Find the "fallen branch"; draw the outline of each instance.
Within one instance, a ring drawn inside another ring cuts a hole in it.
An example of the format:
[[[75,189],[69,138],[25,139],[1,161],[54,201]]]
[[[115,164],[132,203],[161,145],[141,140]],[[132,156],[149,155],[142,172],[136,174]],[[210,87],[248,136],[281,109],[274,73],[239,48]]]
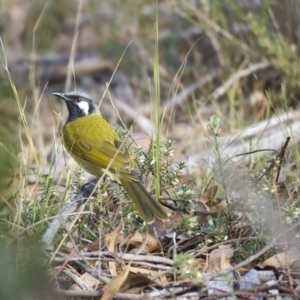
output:
[[[297,144],[300,140],[300,135],[298,134],[300,126],[300,110],[286,112],[278,116],[274,116],[267,120],[261,122],[256,125],[252,125],[247,128],[237,135],[233,136],[224,136],[223,139],[228,141],[222,146],[221,151],[222,156],[229,157],[234,161],[238,161],[242,158],[234,156],[241,153],[253,151],[257,149],[270,149],[279,150],[282,146],[288,136],[290,136],[292,143]],[[200,159],[205,158],[209,163],[210,168],[215,164],[215,157],[211,155],[211,151],[203,151],[198,154],[189,158],[187,162],[188,169],[198,164]],[[243,159],[246,163],[250,159],[249,155],[243,157]],[[265,153],[261,152],[260,153],[256,153],[256,155],[262,155]]]
[[[262,62],[250,65],[248,68],[240,70],[236,73],[231,75],[227,81],[221,86],[216,89],[208,98],[212,98],[217,99],[225,94],[228,89],[239,79],[250,75],[255,72],[266,68],[270,66],[272,64],[268,61],[263,61],[265,62]]]

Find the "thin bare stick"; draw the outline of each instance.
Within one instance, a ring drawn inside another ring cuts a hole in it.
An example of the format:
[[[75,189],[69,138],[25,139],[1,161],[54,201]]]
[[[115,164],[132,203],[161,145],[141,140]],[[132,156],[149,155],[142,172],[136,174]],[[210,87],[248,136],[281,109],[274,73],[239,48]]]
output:
[[[173,106],[181,105],[185,99],[197,89],[198,89],[202,86],[210,82],[214,79],[215,79],[218,73],[216,69],[215,71],[213,71],[208,75],[200,79],[188,86],[183,89],[182,92],[179,93],[174,97],[167,100],[166,101],[167,103],[166,108],[168,111],[172,109]]]
[[[250,65],[248,68],[240,70],[236,73],[231,75],[229,79],[221,86],[216,89],[209,97],[209,99],[212,98],[217,99],[225,94],[228,89],[239,79],[248,76],[257,71],[268,67],[272,64],[268,61],[264,61],[262,62]]]
[[[65,92],[68,92],[70,88],[71,82],[71,77],[73,73],[74,80],[74,84],[76,85],[74,67],[74,62],[76,50],[76,43],[79,32],[79,27],[81,20],[81,13],[83,5],[83,0],[80,0],[78,4],[78,8],[77,13],[75,26],[74,31],[74,37],[71,51],[71,55],[69,61],[69,63],[67,69],[67,76],[65,86]]]

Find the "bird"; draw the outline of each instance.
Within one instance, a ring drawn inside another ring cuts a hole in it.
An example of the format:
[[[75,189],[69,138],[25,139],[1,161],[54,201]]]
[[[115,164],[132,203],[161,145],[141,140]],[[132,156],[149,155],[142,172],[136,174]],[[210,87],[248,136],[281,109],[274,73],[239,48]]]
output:
[[[100,178],[105,170],[109,171],[121,184],[135,205],[140,216],[147,223],[152,223],[157,218],[163,220],[169,219],[169,213],[166,207],[153,198],[144,185],[141,179],[141,175],[129,153],[128,149],[122,142],[112,125],[103,118],[98,107],[88,94],[78,91],[64,93],[53,93],[53,95],[63,100],[66,104],[69,114],[67,120],[62,129],[62,142],[66,150],[73,158],[84,170],[98,178]]]

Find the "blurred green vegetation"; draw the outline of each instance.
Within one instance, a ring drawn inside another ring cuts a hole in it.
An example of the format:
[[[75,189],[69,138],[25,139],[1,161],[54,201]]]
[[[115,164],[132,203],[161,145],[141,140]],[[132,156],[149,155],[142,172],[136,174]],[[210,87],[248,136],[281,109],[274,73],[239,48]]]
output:
[[[19,178],[20,174],[19,167],[19,159],[18,154],[20,150],[19,145],[19,139],[18,132],[15,127],[18,123],[18,115],[10,98],[12,93],[10,93],[4,89],[1,89],[0,95],[1,99],[0,104],[0,215],[3,217],[13,212],[15,208],[15,203],[19,188]],[[7,233],[6,229],[2,230],[1,226],[2,222],[0,222],[0,235]]]
[[[299,18],[300,4],[297,0],[279,1],[274,0],[256,1],[238,1],[234,0],[218,1],[178,1],[163,1],[159,3],[160,40],[160,63],[165,72],[162,77],[162,96],[166,98],[175,75],[181,64],[186,63],[181,82],[183,88],[194,82],[200,77],[210,73],[213,68],[221,68],[222,72],[215,84],[219,84],[240,67],[246,60],[249,64],[266,59],[272,61],[272,70],[259,72],[266,81],[260,89],[269,91],[275,104],[280,106],[282,99],[280,94],[281,82],[287,85],[288,102],[292,105],[299,95]],[[82,33],[87,27],[97,38],[85,36],[85,46],[78,45],[77,51],[87,54],[94,51],[104,60],[112,61],[115,66],[128,43],[132,41],[118,69],[131,79],[147,94],[147,80],[151,73],[154,45],[153,25],[155,20],[155,6],[153,1],[136,1],[128,0],[121,3],[117,1],[84,1],[79,29]],[[2,17],[0,22],[1,36],[8,52],[14,53],[17,42],[21,45],[23,58],[31,54],[33,35],[35,33],[35,46],[38,55],[60,52],[70,54],[79,1],[52,1],[32,0],[30,1],[20,1],[18,6],[7,2],[3,4]],[[250,78],[248,83],[241,87],[241,94],[236,95],[241,99],[248,97],[256,86]],[[17,22],[11,17],[16,9],[22,10],[23,19],[18,30],[13,29]],[[197,100],[201,101],[208,93],[203,89],[195,94]],[[36,32],[32,30],[38,24]]]

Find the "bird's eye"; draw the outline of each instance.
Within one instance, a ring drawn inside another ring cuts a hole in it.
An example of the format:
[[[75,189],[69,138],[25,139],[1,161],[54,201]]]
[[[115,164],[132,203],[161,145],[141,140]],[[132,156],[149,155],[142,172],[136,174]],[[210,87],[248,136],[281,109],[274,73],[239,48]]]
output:
[[[80,98],[76,98],[75,101],[76,103],[80,103],[81,101],[81,99]]]

